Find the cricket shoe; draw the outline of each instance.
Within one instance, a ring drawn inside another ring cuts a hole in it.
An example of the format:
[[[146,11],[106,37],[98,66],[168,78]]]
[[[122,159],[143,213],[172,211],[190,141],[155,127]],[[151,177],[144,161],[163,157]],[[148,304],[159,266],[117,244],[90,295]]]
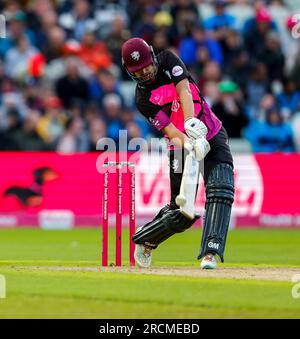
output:
[[[207,254],[203,259],[200,266],[203,269],[216,269],[217,267],[217,262],[215,256],[216,255],[211,254]]]
[[[143,244],[135,244],[134,258],[136,263],[139,267],[145,268],[149,268],[151,264],[152,256],[152,252],[151,254],[152,249],[151,247]],[[136,233],[137,233],[144,227],[142,226],[138,228],[137,227]]]
[[[152,252],[151,254],[152,249],[151,247],[144,245],[136,244],[135,246],[135,250],[134,255],[135,261],[139,267],[145,268],[149,268],[151,266],[152,256]]]

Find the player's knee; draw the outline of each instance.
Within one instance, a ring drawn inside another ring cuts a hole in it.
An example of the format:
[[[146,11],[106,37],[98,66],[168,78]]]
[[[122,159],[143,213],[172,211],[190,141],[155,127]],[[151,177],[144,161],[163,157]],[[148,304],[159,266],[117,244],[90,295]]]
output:
[[[190,228],[197,219],[200,218],[200,215],[196,215],[194,220],[193,221],[182,214],[179,209],[173,212],[176,212],[171,216],[169,224],[168,222],[168,227],[175,233],[179,233],[183,232],[187,229]]]

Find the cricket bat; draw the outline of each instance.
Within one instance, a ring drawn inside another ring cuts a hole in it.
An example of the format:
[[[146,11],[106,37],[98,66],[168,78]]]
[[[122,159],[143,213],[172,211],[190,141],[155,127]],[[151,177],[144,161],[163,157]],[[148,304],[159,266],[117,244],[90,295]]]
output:
[[[199,181],[200,169],[200,163],[196,160],[195,153],[193,149],[190,144],[185,144],[185,148],[187,148],[189,152],[186,158],[184,168],[180,189],[180,192],[175,201],[177,205],[180,209],[181,213],[187,217],[187,218],[194,219],[195,215],[195,205],[197,190],[197,185]]]

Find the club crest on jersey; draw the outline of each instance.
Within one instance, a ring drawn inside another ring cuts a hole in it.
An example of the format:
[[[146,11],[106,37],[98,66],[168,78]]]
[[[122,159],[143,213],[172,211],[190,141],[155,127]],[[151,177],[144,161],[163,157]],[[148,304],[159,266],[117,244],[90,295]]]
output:
[[[183,68],[181,66],[177,65],[173,67],[172,70],[172,75],[175,76],[181,76],[179,75],[183,74]]]
[[[140,53],[137,51],[135,51],[131,53],[131,56],[134,60],[138,61],[140,58]]]
[[[179,160],[178,159],[174,159],[172,163],[172,168],[175,173],[178,169],[179,167]]]

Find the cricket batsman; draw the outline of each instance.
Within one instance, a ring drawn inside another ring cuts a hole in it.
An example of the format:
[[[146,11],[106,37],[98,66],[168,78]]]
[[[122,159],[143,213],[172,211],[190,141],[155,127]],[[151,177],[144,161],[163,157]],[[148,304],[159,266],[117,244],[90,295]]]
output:
[[[136,245],[134,256],[138,266],[147,268],[151,266],[152,252],[161,243],[176,233],[180,233],[191,227],[199,217],[198,215],[191,219],[182,214],[175,201],[180,189],[185,158],[184,151],[184,145],[189,144],[193,149],[197,161],[204,161],[204,180],[206,193],[205,216],[201,245],[198,257],[201,261],[201,269],[215,269],[217,265],[216,255],[224,262],[224,252],[234,194],[233,160],[228,144],[228,136],[221,122],[212,111],[205,101],[191,76],[180,58],[169,50],[165,50],[155,55],[153,49],[141,38],[131,38],[122,45],[122,61],[124,67],[133,80],[137,83],[135,95],[136,105],[139,110],[157,130],[161,131],[169,141],[169,153],[171,198],[170,203],[161,209],[152,221],[138,228],[132,238]],[[183,161],[183,166],[177,166],[178,161]]]

